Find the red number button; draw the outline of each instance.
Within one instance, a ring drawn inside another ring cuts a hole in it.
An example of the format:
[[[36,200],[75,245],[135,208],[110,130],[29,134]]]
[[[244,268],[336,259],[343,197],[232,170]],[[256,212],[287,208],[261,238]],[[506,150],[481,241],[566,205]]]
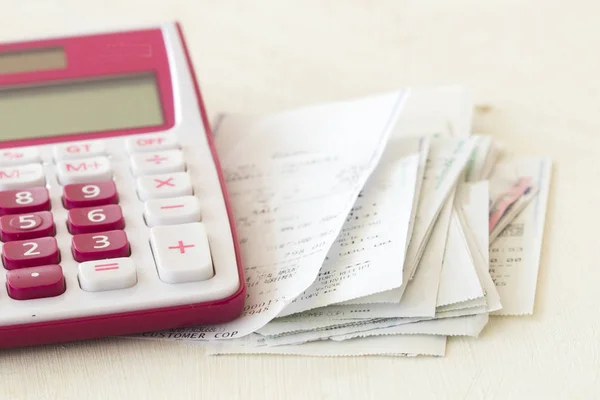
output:
[[[108,231],[109,232],[81,234],[75,235],[72,240],[72,253],[75,260],[79,262],[111,258],[128,257],[130,254],[130,246],[125,232],[121,230]]]
[[[64,276],[60,265],[47,265],[42,266],[12,270],[6,273],[6,285],[9,296],[16,300],[24,300],[51,297],[58,296],[65,292],[66,288]]]
[[[46,210],[41,212],[15,215],[5,215],[0,217],[0,240],[4,242],[31,239],[49,236],[54,236],[56,232],[52,214]]]
[[[51,206],[48,192],[45,187],[34,187],[29,189],[17,190],[12,190],[0,192],[0,215],[27,213],[50,210]]]
[[[79,208],[69,210],[67,225],[70,233],[75,234],[89,233],[124,229],[125,224],[120,205],[106,205],[108,206]]]
[[[112,181],[103,181],[86,184],[69,184],[64,187],[63,202],[65,208],[69,209],[81,207],[85,207],[98,206],[110,204],[117,204],[119,200],[115,183]]]
[[[6,269],[10,270],[30,267],[43,265],[58,264],[60,261],[60,255],[56,239],[52,237],[46,237],[35,239],[16,241],[5,243],[2,247],[2,260]]]

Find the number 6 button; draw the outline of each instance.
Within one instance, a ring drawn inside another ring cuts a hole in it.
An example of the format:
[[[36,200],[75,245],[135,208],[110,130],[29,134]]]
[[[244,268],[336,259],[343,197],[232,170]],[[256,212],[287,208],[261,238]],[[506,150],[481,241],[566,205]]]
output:
[[[8,270],[44,265],[58,264],[60,261],[60,255],[56,239],[52,237],[41,238],[9,242],[2,245],[2,260],[5,268]]]
[[[115,230],[122,230],[125,226],[124,220],[120,206],[112,204],[108,206],[79,208],[69,210],[67,224],[70,234],[76,234]]]
[[[105,232],[75,235],[72,240],[72,253],[75,261],[82,262],[101,259],[127,257],[130,255],[130,248],[127,237],[124,231],[119,230]]]

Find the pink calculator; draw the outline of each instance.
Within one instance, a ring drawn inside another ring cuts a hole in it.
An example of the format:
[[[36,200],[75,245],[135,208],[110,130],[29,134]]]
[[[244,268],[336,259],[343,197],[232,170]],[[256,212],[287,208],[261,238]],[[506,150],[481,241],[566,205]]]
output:
[[[0,44],[0,234],[2,267],[0,293],[0,348],[69,341],[231,321],[243,311],[246,287],[227,193],[197,82],[180,26],[175,22],[156,27],[4,44]]]

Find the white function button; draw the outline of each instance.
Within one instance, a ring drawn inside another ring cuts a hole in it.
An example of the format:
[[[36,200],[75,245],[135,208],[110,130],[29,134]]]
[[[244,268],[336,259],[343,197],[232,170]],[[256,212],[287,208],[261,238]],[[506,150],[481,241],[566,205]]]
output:
[[[151,227],[159,225],[174,225],[201,221],[201,216],[200,201],[195,196],[186,196],[182,197],[177,197],[173,198],[148,200],[144,205],[144,215],[147,225]]]
[[[72,142],[64,144],[59,144],[54,147],[53,151],[55,160],[69,160],[94,157],[95,156],[101,156],[106,155],[106,147],[104,143],[100,141],[91,141],[89,142]]]
[[[213,277],[214,273],[209,244],[205,228],[201,222],[187,224],[153,227],[150,231],[150,240],[159,276],[164,283],[180,283],[206,280]]]
[[[34,147],[29,147],[25,148],[15,148],[0,150],[0,166],[12,166],[28,164],[34,163],[38,163],[41,161],[40,152],[38,148]]]
[[[84,183],[108,180],[112,179],[112,173],[110,161],[107,157],[96,157],[87,159],[64,161],[57,162],[57,169],[59,181],[63,185],[78,183]]]
[[[46,182],[43,168],[41,164],[29,164],[25,165],[12,167],[4,167],[0,168],[0,190],[6,190],[26,188],[37,186],[44,186]]]
[[[174,172],[181,172],[185,170],[185,165],[182,152],[179,150],[170,150],[159,152],[137,153],[131,156],[131,163],[133,174],[136,176]]]
[[[128,138],[126,142],[126,148],[130,153],[145,152],[151,152],[161,150],[179,149],[179,147],[176,135],[173,133],[161,133],[159,134],[150,134]]]
[[[193,193],[191,182],[188,174],[184,172],[172,173],[139,177],[137,180],[137,189],[140,199],[144,201],[152,199],[167,198],[192,195]]]
[[[115,258],[111,259],[106,259],[84,262],[79,264],[78,273],[79,284],[84,291],[92,292],[123,289],[134,286],[137,282],[137,277],[135,265],[132,259],[128,258]]]

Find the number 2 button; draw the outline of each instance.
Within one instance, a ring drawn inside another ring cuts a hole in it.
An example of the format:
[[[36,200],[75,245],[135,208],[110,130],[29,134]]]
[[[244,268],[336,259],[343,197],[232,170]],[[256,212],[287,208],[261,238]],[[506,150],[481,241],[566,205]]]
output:
[[[17,190],[12,190],[0,192],[0,215],[28,213],[42,211],[49,211],[51,207],[48,191],[45,187],[34,187],[29,189]]]
[[[70,234],[77,234],[124,229],[125,224],[121,209],[119,205],[112,204],[108,206],[79,208],[69,210],[67,223]]]
[[[10,270],[45,265],[58,264],[60,261],[60,255],[56,240],[53,236],[35,239],[16,241],[5,243],[2,247],[2,259],[5,269]]]
[[[101,259],[127,257],[130,255],[130,248],[127,237],[124,231],[120,230],[115,230],[106,232],[75,235],[72,240],[72,253],[75,261],[82,262]]]
[[[69,184],[64,187],[63,202],[65,208],[69,209],[81,207],[85,207],[98,206],[110,204],[117,204],[119,200],[115,183],[112,181],[103,181],[86,184]]]

